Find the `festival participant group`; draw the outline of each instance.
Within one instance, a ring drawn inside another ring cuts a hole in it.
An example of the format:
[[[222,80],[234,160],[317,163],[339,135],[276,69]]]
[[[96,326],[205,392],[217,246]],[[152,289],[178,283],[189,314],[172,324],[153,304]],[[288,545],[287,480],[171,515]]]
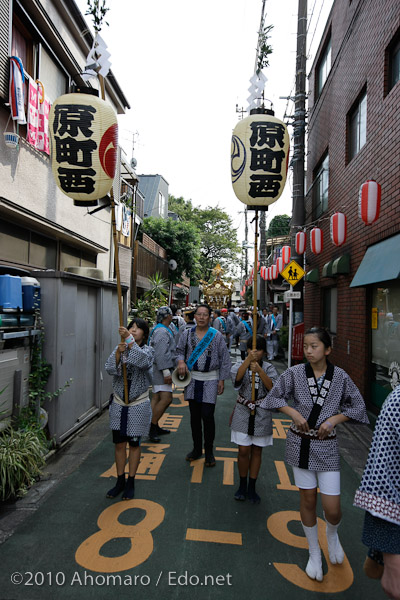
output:
[[[340,458],[336,430],[339,423],[365,424],[369,422],[364,401],[357,387],[346,372],[330,362],[331,340],[329,333],[323,328],[313,327],[304,333],[304,362],[287,369],[279,376],[273,363],[279,354],[279,333],[283,320],[276,306],[258,313],[255,342],[253,349],[253,320],[249,311],[237,308],[214,310],[204,303],[185,308],[181,317],[175,305],[160,307],[157,312],[156,323],[151,330],[145,320],[136,317],[125,327],[119,327],[120,342],[108,358],[105,369],[113,378],[113,392],[109,411],[117,472],[116,485],[106,493],[108,498],[134,499],[135,477],[140,459],[140,442],[148,439],[155,444],[171,432],[159,425],[160,419],[172,401],[173,382],[181,381],[184,386],[184,398],[189,403],[192,447],[185,457],[187,461],[197,461],[204,455],[204,467],[214,467],[215,412],[217,397],[223,394],[225,380],[231,378],[237,396],[230,419],[231,441],[238,446],[237,464],[240,484],[233,497],[237,501],[258,504],[261,500],[256,488],[263,448],[273,444],[272,417],[274,411],[280,411],[292,420],[286,438],[285,461],[293,470],[295,484],[299,488],[301,521],[309,549],[309,557],[305,570],[309,578],[323,582],[322,554],[318,539],[317,510],[317,492],[319,488],[326,528],[329,558],[332,565],[344,562],[344,552],[337,532],[342,518],[340,499]],[[400,549],[393,542],[393,531],[389,534],[386,526],[388,522],[398,526],[394,531],[399,539],[400,515],[393,519],[388,518],[388,501],[400,511],[398,479],[394,479],[393,490],[370,489],[373,476],[369,471],[369,486],[364,485],[365,473],[354,504],[367,511],[363,541],[370,547],[370,558],[378,563],[391,565],[386,553],[400,556]],[[394,573],[395,583],[382,581],[382,586],[396,597],[400,570],[397,562],[393,571],[386,567],[386,580]],[[240,361],[232,364],[230,351],[235,344],[240,350]],[[125,476],[127,443],[129,447],[128,477]],[[371,496],[384,498],[374,506],[371,502]],[[126,371],[127,386],[124,382],[123,367]],[[378,522],[371,524],[371,514]]]

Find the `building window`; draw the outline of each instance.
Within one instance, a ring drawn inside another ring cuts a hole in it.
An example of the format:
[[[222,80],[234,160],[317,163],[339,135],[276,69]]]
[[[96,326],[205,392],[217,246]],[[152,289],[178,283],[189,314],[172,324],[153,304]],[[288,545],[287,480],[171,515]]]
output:
[[[325,83],[328,77],[331,67],[331,41],[330,36],[325,46],[320,59],[317,66],[316,73],[316,98],[318,98],[321,93]]]
[[[385,91],[387,95],[400,79],[400,28],[396,33],[393,39],[389,45],[386,51],[387,77],[386,89]]]
[[[159,192],[159,212],[160,216],[164,217],[165,216],[165,212],[166,204],[164,194],[163,196],[162,192]]]
[[[337,287],[332,287],[330,288],[324,288],[323,291],[323,318],[322,316],[323,325],[330,333],[335,334],[337,333]]]
[[[40,81],[43,83],[45,94],[49,99],[52,104],[59,96],[61,96],[67,92],[68,83],[68,79],[65,72],[60,67],[42,45],[40,45],[39,76]]]
[[[371,360],[372,364],[371,375],[371,400],[374,405],[380,408],[387,396],[400,381],[400,280],[393,280],[371,286],[371,297],[372,301],[371,312]]]
[[[2,220],[0,223],[0,253],[1,259],[8,262],[40,269],[56,269],[57,251],[57,244],[56,240],[48,238],[28,229],[19,226]]]
[[[329,155],[327,152],[316,169],[314,173],[313,190],[314,218],[317,218],[328,209],[328,199],[329,177]]]
[[[351,110],[348,117],[348,128],[349,136],[348,134],[349,160],[351,160],[359,152],[366,142],[367,130],[367,94],[365,89]]]
[[[84,267],[96,267],[96,254],[92,254],[75,247],[62,244],[60,254],[60,269],[62,272],[65,268],[73,266]]]

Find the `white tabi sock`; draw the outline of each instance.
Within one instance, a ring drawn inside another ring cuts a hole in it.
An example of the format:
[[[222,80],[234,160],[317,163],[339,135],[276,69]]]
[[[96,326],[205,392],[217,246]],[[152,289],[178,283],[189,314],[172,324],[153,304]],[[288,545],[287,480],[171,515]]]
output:
[[[321,551],[318,540],[318,526],[317,524],[312,527],[307,527],[302,522],[303,529],[307,539],[309,548],[309,560],[305,570],[307,575],[312,579],[319,581],[323,580],[322,562],[321,555]]]
[[[327,520],[324,513],[324,517],[326,522],[326,532],[328,547],[329,559],[332,564],[342,564],[344,560],[344,552],[339,540],[337,530],[340,524],[340,522],[336,525],[331,524]]]

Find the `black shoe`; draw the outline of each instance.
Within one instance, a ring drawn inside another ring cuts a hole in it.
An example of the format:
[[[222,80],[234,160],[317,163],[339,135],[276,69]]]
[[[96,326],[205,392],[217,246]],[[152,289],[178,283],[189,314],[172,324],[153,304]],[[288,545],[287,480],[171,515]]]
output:
[[[166,435],[171,433],[169,429],[161,428],[157,423],[156,430],[158,436],[162,435]]]
[[[245,488],[239,487],[234,496],[235,500],[240,501],[245,501],[247,492]]]
[[[149,440],[154,443],[159,443],[161,440],[157,428],[158,426],[151,423],[149,435]]]
[[[202,455],[202,451],[198,452],[193,449],[191,452],[186,455],[186,460],[190,462],[196,460],[198,460]]]
[[[254,504],[259,504],[261,500],[260,496],[254,491],[256,490],[250,490],[252,491],[248,491],[247,494],[249,501]]]
[[[135,479],[134,475],[133,477],[129,476],[127,480],[122,498],[122,500],[130,500],[134,498],[134,494],[135,490],[134,489]]]
[[[107,492],[106,497],[109,498],[114,498],[120,494],[125,488],[125,474],[124,474],[117,477],[117,482],[115,486]]]
[[[211,452],[211,454],[206,454],[205,461],[205,466],[208,467],[213,467],[216,465],[216,461],[214,456]]]

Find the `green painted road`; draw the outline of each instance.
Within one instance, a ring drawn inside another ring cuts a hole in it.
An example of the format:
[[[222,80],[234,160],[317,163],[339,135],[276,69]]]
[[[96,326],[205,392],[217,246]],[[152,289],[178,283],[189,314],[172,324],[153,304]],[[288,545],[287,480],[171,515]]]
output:
[[[284,596],[298,600],[329,598],[336,600],[377,600],[386,598],[378,582],[366,579],[362,569],[366,551],[360,540],[364,513],[351,505],[360,477],[346,461],[342,459],[342,497],[343,519],[339,533],[346,555],[344,565],[329,566],[321,509],[319,504],[320,540],[324,553],[324,582],[311,581],[304,572],[308,556],[299,513],[299,496],[290,470],[283,463],[285,430],[290,422],[274,414],[274,446],[263,450],[263,462],[257,488],[262,500],[260,505],[235,501],[233,496],[238,484],[235,447],[230,441],[229,417],[236,399],[232,385],[227,381],[225,392],[217,401],[216,468],[204,468],[203,459],[190,464],[184,459],[191,446],[189,411],[181,393],[176,393],[163,425],[175,430],[158,444],[144,443],[136,485],[136,497],[133,501],[111,500],[104,497],[114,481],[113,448],[105,414],[97,420],[94,448],[83,461],[78,455],[86,440],[93,439],[90,427],[81,434],[78,442],[72,442],[63,460],[69,461],[69,474],[51,487],[40,503],[0,546],[0,600],[104,599],[195,599],[255,598],[277,600]],[[28,501],[35,493],[34,487],[22,502]],[[3,526],[11,513],[6,513],[0,522]],[[52,463],[47,468],[51,475]]]

